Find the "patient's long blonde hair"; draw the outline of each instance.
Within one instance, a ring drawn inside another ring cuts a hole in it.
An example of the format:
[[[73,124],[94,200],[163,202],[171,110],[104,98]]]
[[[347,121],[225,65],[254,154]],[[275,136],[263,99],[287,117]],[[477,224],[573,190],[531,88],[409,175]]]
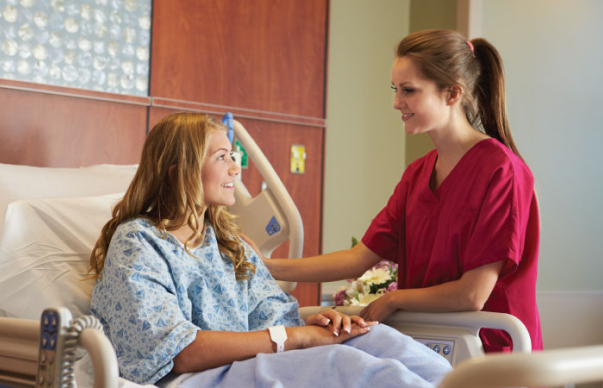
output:
[[[139,167],[123,199],[116,204],[112,212],[112,218],[102,229],[101,234],[92,251],[90,259],[91,271],[95,279],[101,275],[110,242],[117,227],[126,220],[139,217],[147,218],[158,228],[165,239],[168,230],[174,230],[186,224],[194,231],[186,241],[185,248],[189,254],[188,243],[202,238],[203,222],[199,218],[205,206],[201,172],[206,153],[210,135],[218,131],[227,130],[221,123],[205,115],[194,113],[174,113],[165,117],[156,124],[150,132],[145,142]],[[229,213],[224,206],[210,205],[204,215],[215,231],[220,251],[233,261],[237,280],[249,278],[249,272],[255,272],[255,266],[245,260],[245,251],[238,238],[241,232],[235,217]]]

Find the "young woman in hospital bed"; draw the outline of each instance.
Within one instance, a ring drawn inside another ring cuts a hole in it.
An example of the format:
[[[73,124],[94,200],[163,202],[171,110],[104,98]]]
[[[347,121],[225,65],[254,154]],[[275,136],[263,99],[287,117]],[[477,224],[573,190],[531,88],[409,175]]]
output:
[[[239,238],[240,232],[233,217],[224,208],[234,203],[233,183],[239,171],[231,156],[231,147],[224,125],[204,115],[192,113],[177,113],[165,117],[149,133],[138,170],[124,197],[113,209],[112,218],[103,228],[90,259],[93,274],[97,277],[91,300],[91,311],[101,322],[115,349],[121,375],[128,380],[141,384],[165,384],[176,374],[205,371],[193,384],[197,386],[220,386],[264,385],[276,381],[301,381],[304,385],[359,386],[372,383],[401,387],[434,387],[451,369],[449,362],[423,345],[389,327],[343,315],[333,310],[309,317],[305,323],[299,316],[297,300],[282,291],[263,263],[249,246]]]
[[[307,282],[324,282],[357,277],[384,258],[399,263],[398,290],[390,292],[373,302],[360,313],[363,318],[382,322],[396,310],[444,312],[474,310],[508,313],[520,319],[528,329],[534,350],[542,350],[541,330],[535,295],[539,237],[539,217],[533,177],[516,148],[507,122],[502,61],[496,49],[484,39],[467,40],[456,31],[432,30],[410,34],[399,43],[392,71],[392,88],[395,92],[394,108],[400,111],[408,134],[428,133],[436,148],[409,166],[386,206],[375,218],[360,243],[351,249],[301,260],[264,260],[276,280]],[[511,350],[511,339],[504,331],[487,329],[479,332],[486,352]]]

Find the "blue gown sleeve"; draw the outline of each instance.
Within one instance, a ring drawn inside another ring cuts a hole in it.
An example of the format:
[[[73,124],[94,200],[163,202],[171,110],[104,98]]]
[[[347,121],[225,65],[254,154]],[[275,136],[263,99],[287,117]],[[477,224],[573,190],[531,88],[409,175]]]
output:
[[[256,268],[256,273],[249,280],[248,286],[250,311],[248,317],[249,330],[263,330],[270,326],[279,325],[283,325],[287,327],[302,326],[305,324],[299,313],[299,304],[295,298],[282,290],[276,281],[272,276],[263,262],[248,244],[241,240],[246,252],[246,256],[250,262],[254,264]]]
[[[158,237],[155,231],[132,222],[119,227],[113,237],[106,257],[103,272],[96,285],[92,295],[91,310],[101,321],[107,334],[116,350],[120,371],[124,378],[140,384],[154,383],[169,373],[173,367],[173,358],[195,340],[198,327],[191,323],[190,314],[190,306],[187,306],[186,291],[180,289],[174,282],[169,265],[164,258]]]

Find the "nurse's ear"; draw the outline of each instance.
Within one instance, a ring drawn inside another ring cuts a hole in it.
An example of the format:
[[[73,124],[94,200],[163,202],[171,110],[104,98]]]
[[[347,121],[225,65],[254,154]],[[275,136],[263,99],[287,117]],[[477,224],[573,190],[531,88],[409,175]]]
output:
[[[462,99],[463,89],[460,85],[453,85],[448,89],[447,104],[447,105],[451,106],[455,104]]]

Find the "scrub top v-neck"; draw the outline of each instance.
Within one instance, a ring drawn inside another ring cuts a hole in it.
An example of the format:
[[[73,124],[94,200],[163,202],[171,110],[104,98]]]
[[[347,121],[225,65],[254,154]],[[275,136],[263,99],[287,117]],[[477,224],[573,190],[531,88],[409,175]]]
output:
[[[465,154],[435,192],[430,188],[430,180],[437,156],[437,150],[432,151],[409,166],[384,209],[376,216],[362,240],[365,245],[381,257],[399,264],[398,283],[399,289],[428,287],[459,279],[465,272],[498,261],[504,260],[503,271],[483,310],[508,313],[517,317],[527,326],[535,350],[542,348],[539,318],[535,298],[539,236],[539,221],[532,174],[526,164],[510,150],[495,139],[487,139],[478,143]],[[486,350],[493,351],[510,349],[510,339],[504,332],[482,329],[482,338]]]

